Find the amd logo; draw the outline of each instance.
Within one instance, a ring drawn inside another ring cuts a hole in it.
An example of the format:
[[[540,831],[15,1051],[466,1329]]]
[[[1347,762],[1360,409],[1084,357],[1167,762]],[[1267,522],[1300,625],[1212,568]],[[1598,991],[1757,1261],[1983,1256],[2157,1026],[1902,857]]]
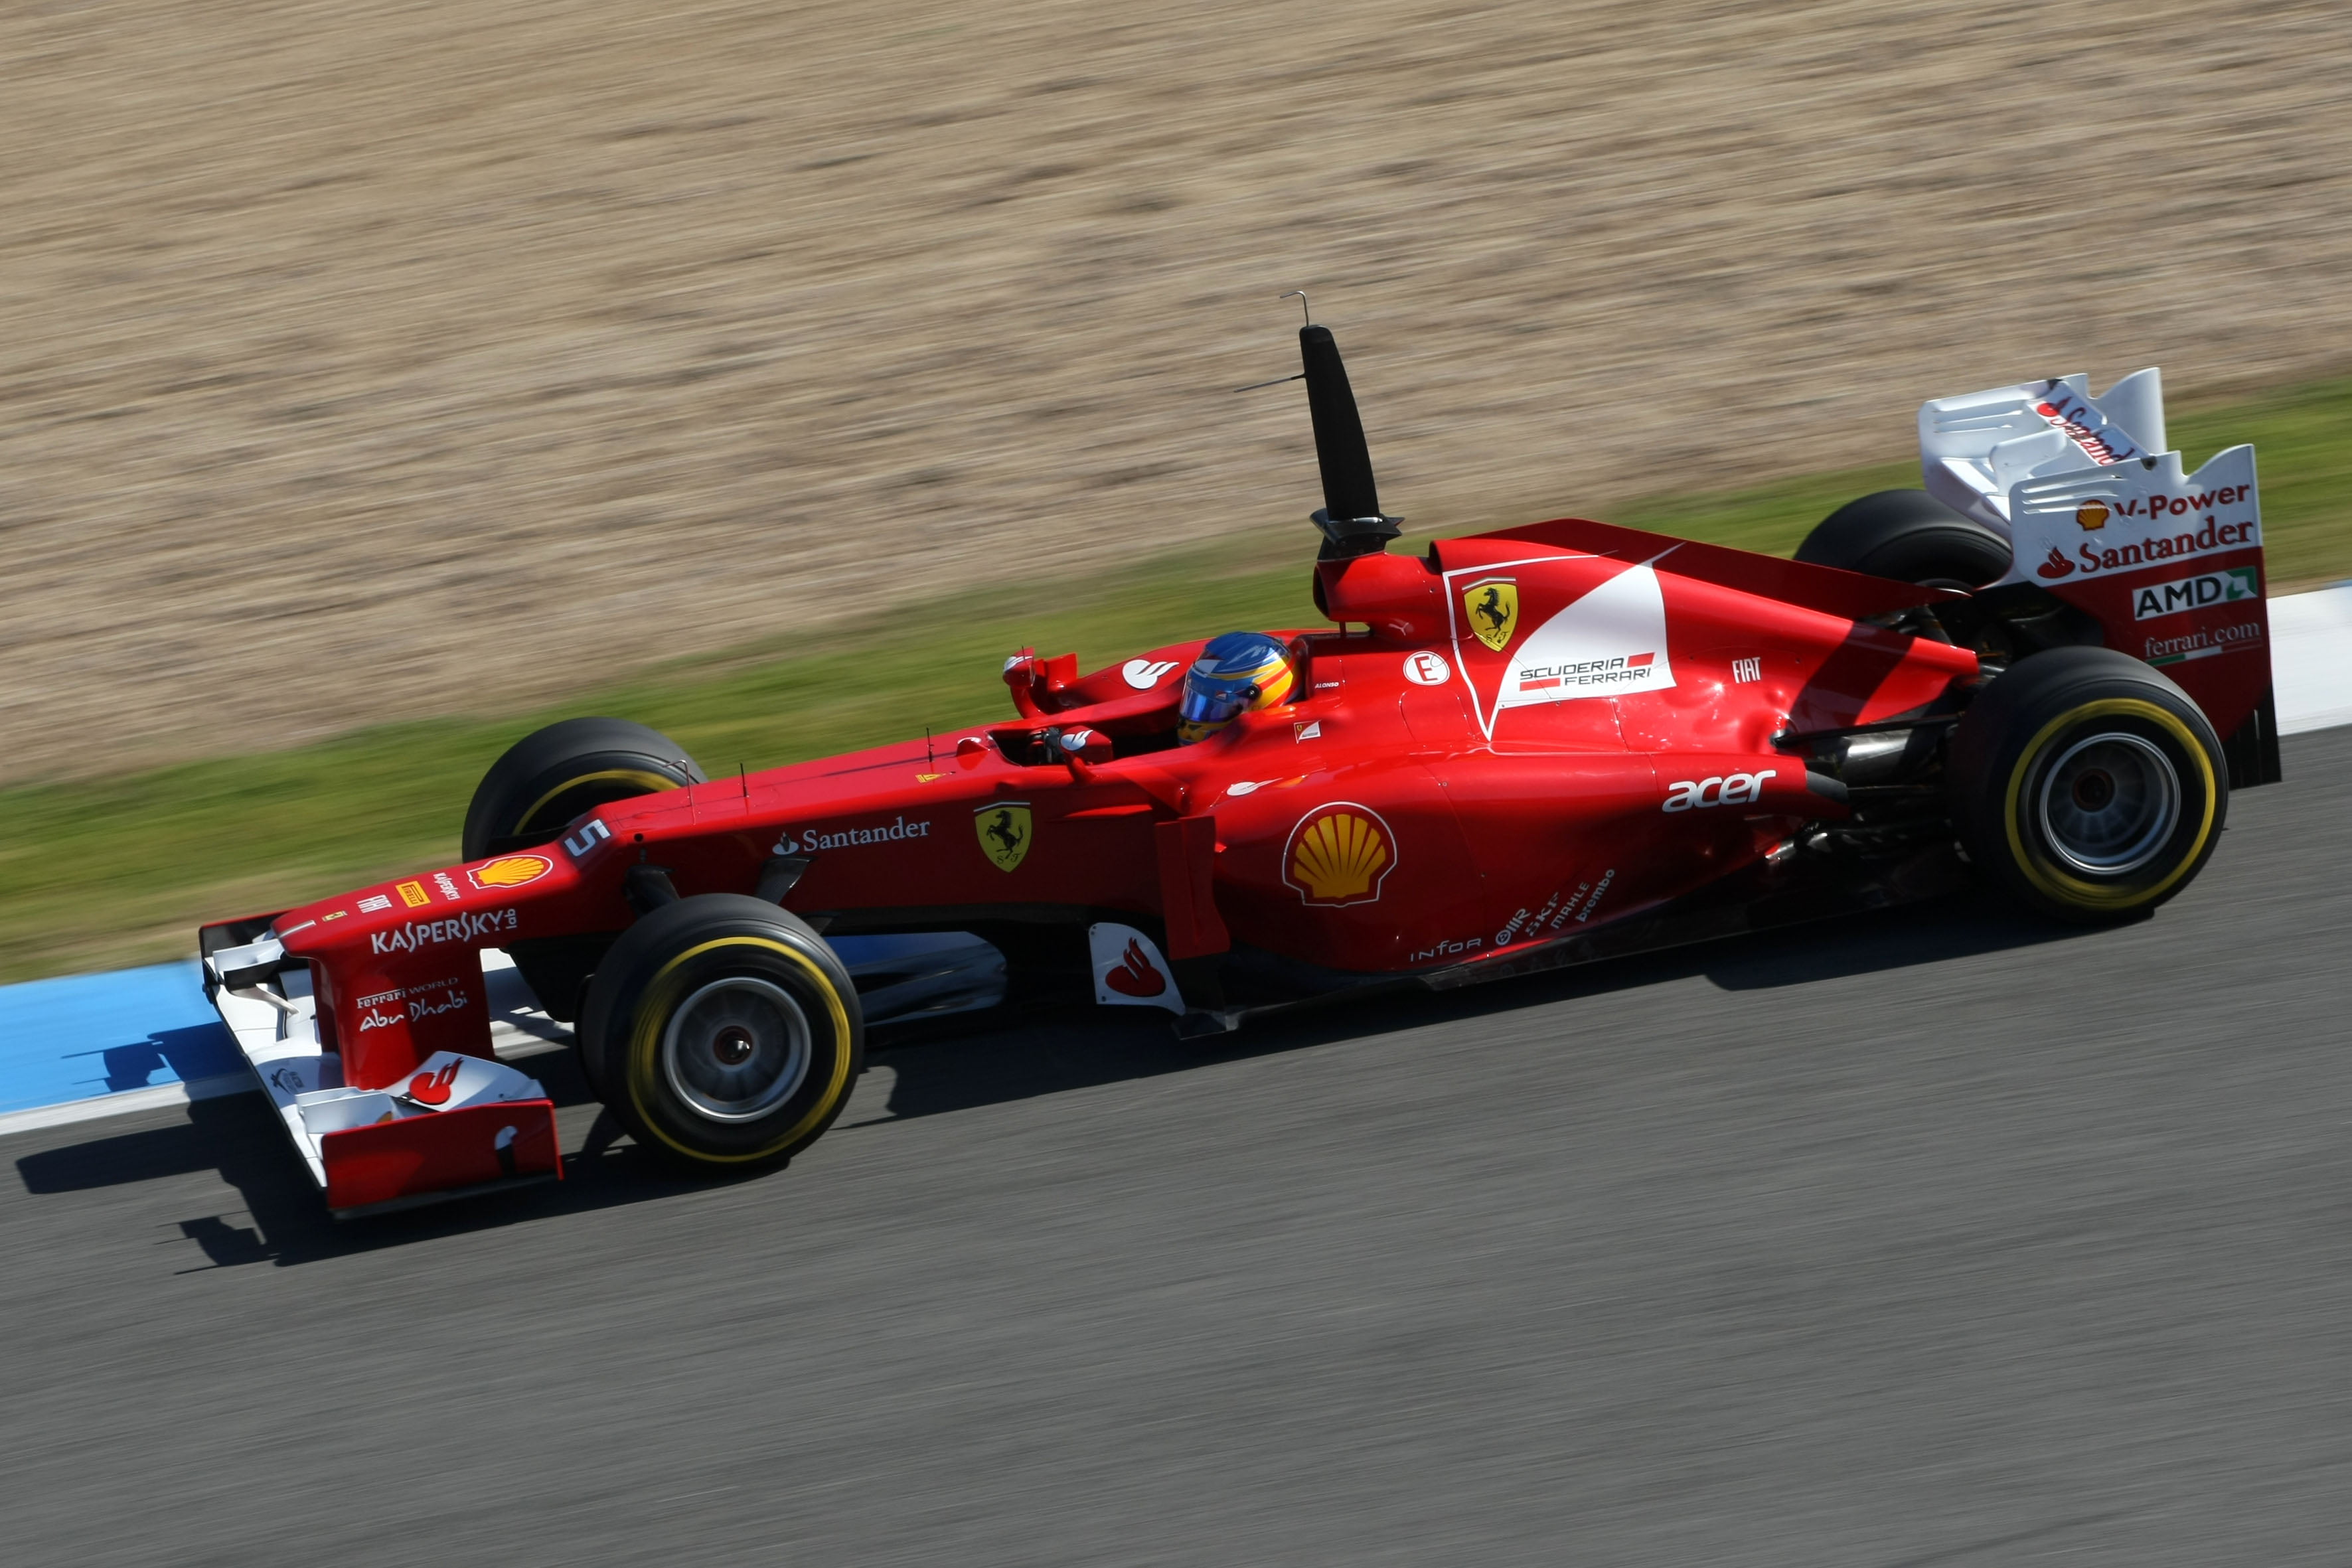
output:
[[[1777,776],[1777,770],[1766,770],[1756,773],[1744,773],[1696,781],[1680,781],[1671,784],[1662,810],[1667,813],[1753,803],[1759,798],[1765,782]]]
[[[2215,605],[2260,599],[2254,567],[2247,566],[2146,585],[2134,592],[2135,619],[2150,619]]]

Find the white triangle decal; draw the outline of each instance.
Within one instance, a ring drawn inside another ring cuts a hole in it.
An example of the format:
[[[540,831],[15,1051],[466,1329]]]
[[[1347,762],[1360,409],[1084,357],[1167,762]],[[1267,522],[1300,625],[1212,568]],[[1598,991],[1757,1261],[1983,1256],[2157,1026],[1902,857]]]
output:
[[[1644,563],[1626,570],[1561,609],[1528,638],[1516,652],[1497,695],[1496,710],[1549,702],[1666,689],[1675,685],[1667,649],[1665,615],[1661,587],[1654,568]]]

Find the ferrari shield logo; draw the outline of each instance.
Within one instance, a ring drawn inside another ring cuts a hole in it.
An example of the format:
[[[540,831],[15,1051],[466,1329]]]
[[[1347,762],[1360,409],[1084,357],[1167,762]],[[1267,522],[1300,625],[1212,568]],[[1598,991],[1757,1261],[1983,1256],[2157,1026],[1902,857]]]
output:
[[[975,813],[975,827],[980,845],[990,860],[1001,869],[1011,873],[1024,861],[1034,836],[1029,803],[1002,800],[980,808]]]
[[[1469,627],[1482,644],[1498,653],[1507,647],[1516,627],[1518,612],[1518,595],[1516,581],[1509,578],[1491,578],[1474,583],[1463,592],[1463,608]]]

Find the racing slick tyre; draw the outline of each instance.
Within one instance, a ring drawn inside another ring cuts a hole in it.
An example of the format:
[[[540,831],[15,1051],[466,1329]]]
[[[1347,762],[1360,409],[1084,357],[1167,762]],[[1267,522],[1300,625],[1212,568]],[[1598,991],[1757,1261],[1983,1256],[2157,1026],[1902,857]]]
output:
[[[705,782],[705,773],[677,744],[648,726],[612,718],[581,718],[559,721],[530,733],[509,748],[484,775],[468,805],[462,835],[463,858],[468,861],[550,842],[575,817],[607,802]]]
[[[578,718],[543,727],[511,745],[485,773],[468,805],[462,834],[462,858],[469,861],[549,843],[578,816],[609,802],[703,782],[706,776],[689,755],[660,732],[632,721],[608,718]],[[559,1021],[575,1017],[582,988],[610,941],[609,935],[520,940],[509,945],[509,954],[545,1011]]]
[[[2226,819],[2229,784],[2221,745],[2202,710],[2166,676],[2119,650],[2067,646],[2031,655],[1991,681],[1963,715],[1951,738],[1946,777],[1955,826],[1972,863],[2034,909],[2081,923],[2106,923],[2143,915],[2185,887],[2210,857]]]
[[[2011,563],[2011,544],[1994,531],[1958,513],[1923,489],[1889,489],[1862,497],[1839,508],[1814,528],[1794,553],[1797,561],[1841,568],[1926,586],[1971,590],[2004,575]]]
[[[744,894],[706,894],[682,899],[644,916],[614,942],[591,981],[578,1031],[589,1079],[638,1143],[687,1165],[709,1171],[739,1171],[782,1162],[822,1135],[845,1105],[863,1065],[864,1021],[856,986],[832,948],[803,921],[775,905]]]

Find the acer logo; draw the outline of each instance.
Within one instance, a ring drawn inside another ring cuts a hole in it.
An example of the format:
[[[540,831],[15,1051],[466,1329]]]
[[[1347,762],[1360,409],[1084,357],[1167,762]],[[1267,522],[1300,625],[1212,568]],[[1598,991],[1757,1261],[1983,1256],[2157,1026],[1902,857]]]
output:
[[[1153,964],[1138,940],[1130,939],[1118,963],[1104,975],[1104,983],[1108,988],[1127,996],[1140,998],[1158,997],[1166,992],[1168,984],[1165,975]]]
[[[1777,770],[1767,770],[1758,773],[1745,773],[1674,783],[1661,810],[1667,813],[1748,804],[1759,799],[1764,784],[1777,775]]]

